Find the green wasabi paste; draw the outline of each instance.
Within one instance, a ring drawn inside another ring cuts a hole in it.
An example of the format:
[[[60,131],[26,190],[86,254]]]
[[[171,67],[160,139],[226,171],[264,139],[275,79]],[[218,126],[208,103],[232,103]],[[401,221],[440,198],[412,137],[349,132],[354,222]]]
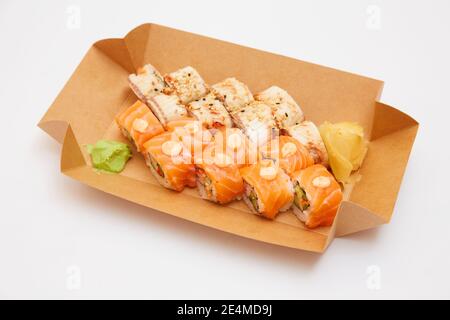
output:
[[[100,140],[94,145],[86,145],[88,153],[90,154],[93,166],[95,168],[102,171],[113,173],[119,173],[124,169],[126,162],[130,159],[132,155],[130,147],[124,143],[113,141],[104,140]]]

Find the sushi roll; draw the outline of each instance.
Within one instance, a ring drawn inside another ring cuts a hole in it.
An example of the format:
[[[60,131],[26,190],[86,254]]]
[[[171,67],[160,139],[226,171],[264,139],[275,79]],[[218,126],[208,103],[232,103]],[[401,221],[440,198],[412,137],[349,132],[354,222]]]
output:
[[[278,213],[288,210],[292,205],[294,198],[294,192],[293,185],[288,175],[280,168],[270,160],[266,160],[240,169],[240,172],[245,184],[245,189],[244,200],[252,212],[270,219],[274,219]]]
[[[174,131],[178,129],[176,128],[185,128],[194,133],[200,130],[205,128],[205,127],[201,122],[196,119],[192,117],[187,116],[177,119],[178,120],[169,121],[166,126],[166,130],[169,131]]]
[[[292,177],[295,172],[313,165],[314,164],[314,160],[305,147],[294,138],[287,136],[279,136],[262,147],[260,151],[261,159],[270,159],[276,162],[285,173]]]
[[[146,103],[153,112],[163,126],[166,127],[167,123],[171,121],[178,120],[187,117],[187,111],[185,107],[181,102],[178,97],[179,96],[173,95],[159,94],[146,100]]]
[[[209,89],[207,85],[198,72],[192,66],[188,66],[171,73],[164,76],[164,79],[167,85],[167,87],[164,92],[167,94],[174,94],[178,96],[182,104],[187,104],[191,102],[200,98],[208,93]]]
[[[211,142],[213,136],[211,132],[199,121],[194,118],[187,117],[178,120],[172,121],[167,123],[167,131],[172,132],[173,134],[173,138],[177,140],[182,142],[185,147],[189,149],[192,155],[193,159],[198,158],[202,156],[203,149]]]
[[[284,90],[277,86],[273,86],[255,95],[255,100],[264,102],[270,105],[272,109],[277,126],[283,131],[294,125],[299,124],[305,120],[303,111],[293,98]]]
[[[343,198],[342,192],[340,186],[331,173],[323,165],[315,165],[299,171],[294,175],[293,180],[295,195],[293,208],[296,215],[299,219],[305,223],[308,228],[315,228],[321,226],[331,226],[333,222],[340,204]]]
[[[206,147],[201,163],[196,163],[197,185],[200,196],[204,199],[221,204],[226,204],[233,201],[233,200],[240,199],[244,192],[244,183],[239,171],[238,166],[234,163],[232,158],[228,154],[220,152],[215,152],[215,146],[212,144]]]
[[[186,106],[189,113],[195,118],[202,123],[208,128],[232,127],[233,123],[231,118],[228,112],[222,102],[211,93],[199,99],[192,102]]]
[[[172,132],[166,132],[151,139],[144,144],[145,151],[144,156],[147,165],[154,176],[161,185],[167,188],[180,192],[186,187],[196,187],[196,182],[195,167],[192,162],[190,151],[179,141],[173,138]]]
[[[229,113],[231,114],[239,110],[247,104],[254,101],[253,95],[249,89],[246,85],[235,78],[228,78],[223,81],[216,84],[211,87],[211,90],[216,97],[220,99],[224,104]]]
[[[259,154],[258,153],[258,146],[250,141],[240,129],[236,128],[222,128],[214,132],[212,140],[212,144],[214,145],[214,152],[219,153],[223,153],[230,157],[234,163],[240,168],[247,166],[258,161]]]
[[[328,154],[326,148],[319,131],[315,124],[310,121],[305,121],[297,125],[293,126],[288,129],[288,134],[297,140],[301,143],[307,148],[314,160],[314,164],[321,164],[328,168]]]
[[[141,101],[145,101],[153,96],[162,92],[166,86],[162,76],[151,64],[147,64],[138,70],[136,74],[131,74],[128,79],[130,87],[136,95]]]
[[[261,102],[253,101],[232,114],[233,119],[237,127],[241,129],[252,142],[258,145],[262,145],[266,143],[271,139],[278,136],[279,132],[274,119],[271,108],[268,104]]]
[[[138,152],[143,152],[143,144],[155,136],[164,132],[164,129],[158,120],[145,104],[140,101],[138,101],[120,113],[115,118],[116,123],[124,136],[134,144]]]

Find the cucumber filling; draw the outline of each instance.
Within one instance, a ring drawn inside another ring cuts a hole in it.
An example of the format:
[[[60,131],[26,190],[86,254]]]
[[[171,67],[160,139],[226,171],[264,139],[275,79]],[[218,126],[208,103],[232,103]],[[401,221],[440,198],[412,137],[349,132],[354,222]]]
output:
[[[248,197],[254,208],[257,212],[259,212],[258,197],[255,191],[256,190],[252,190],[249,195]]]
[[[163,178],[165,177],[165,175],[159,163],[156,162],[154,158],[150,156],[150,163],[152,167],[157,173],[157,174]]]
[[[301,211],[305,211],[306,210],[310,207],[310,203],[306,195],[306,193],[304,189],[300,187],[300,186],[297,182],[294,188],[295,193],[294,202],[295,206],[301,210]]]

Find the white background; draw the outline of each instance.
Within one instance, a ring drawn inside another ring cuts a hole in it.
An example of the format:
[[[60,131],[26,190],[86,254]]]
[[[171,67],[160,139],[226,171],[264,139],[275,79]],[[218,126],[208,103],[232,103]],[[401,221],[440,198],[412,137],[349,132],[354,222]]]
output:
[[[217,5],[212,1],[122,1],[120,5],[107,1],[0,1],[0,80],[2,149],[0,160],[0,298],[256,298],[450,298],[450,204],[449,145],[450,1],[413,1],[349,0],[345,1],[227,1],[227,5]],[[59,165],[60,146],[37,128],[36,124],[70,76],[91,44],[98,39],[123,36],[130,30],[143,22],[153,22],[369,76],[386,81],[382,101],[397,107],[419,120],[421,125],[405,176],[392,223],[378,229],[336,240],[323,256],[259,243],[212,230],[137,206],[89,188],[60,174]]]

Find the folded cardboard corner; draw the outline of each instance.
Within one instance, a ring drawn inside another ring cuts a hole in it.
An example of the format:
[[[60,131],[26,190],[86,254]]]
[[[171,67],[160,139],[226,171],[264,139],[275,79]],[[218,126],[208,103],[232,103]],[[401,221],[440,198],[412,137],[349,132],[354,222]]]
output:
[[[109,39],[96,42],[90,49],[52,105],[39,123],[39,127],[62,144],[61,172],[90,186],[144,206],[213,228],[268,243],[316,252],[323,252],[334,238],[369,229],[390,221],[401,182],[418,128],[418,123],[409,116],[394,108],[377,101],[381,94],[383,83],[377,80],[193,34],[153,24],[145,24],[133,30],[124,39]],[[318,124],[324,121],[355,121],[363,125],[370,139],[369,151],[360,172],[362,179],[355,185],[349,199],[342,203],[332,227],[309,230],[286,213],[274,221],[267,221],[251,214],[241,205],[219,206],[202,200],[189,191],[178,194],[158,186],[152,179],[140,158],[135,156],[122,175],[98,174],[89,166],[83,144],[93,143],[102,138],[120,136],[113,123],[114,116],[136,99],[127,85],[127,75],[146,63],[153,63],[163,74],[186,65],[191,65],[198,69],[208,83],[213,83],[232,75],[247,83],[252,91],[256,92],[274,84],[284,87],[302,106],[307,117]]]

